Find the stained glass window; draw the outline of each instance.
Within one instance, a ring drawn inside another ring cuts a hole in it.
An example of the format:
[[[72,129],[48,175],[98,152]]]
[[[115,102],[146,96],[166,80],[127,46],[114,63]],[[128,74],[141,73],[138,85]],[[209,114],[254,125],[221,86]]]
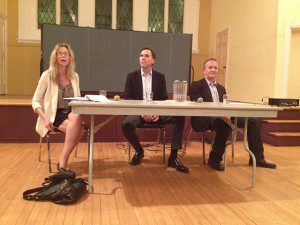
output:
[[[148,27],[148,31],[157,32],[163,32],[164,30],[164,0],[149,0],[149,12]]]
[[[132,0],[118,0],[117,3],[117,29],[122,30],[132,30],[132,18],[133,4]]]
[[[61,0],[61,8],[60,23],[63,25],[68,25],[77,26],[78,24],[78,0]]]
[[[109,29],[111,28],[112,20],[112,0],[96,0],[95,13],[95,27],[98,28],[104,28]]]
[[[40,29],[42,24],[44,23],[48,23],[55,24],[56,22],[56,5],[55,0],[38,0],[38,28]]]
[[[183,22],[184,4],[184,0],[169,0],[169,17],[168,28],[168,32],[173,33],[182,33],[183,31]]]

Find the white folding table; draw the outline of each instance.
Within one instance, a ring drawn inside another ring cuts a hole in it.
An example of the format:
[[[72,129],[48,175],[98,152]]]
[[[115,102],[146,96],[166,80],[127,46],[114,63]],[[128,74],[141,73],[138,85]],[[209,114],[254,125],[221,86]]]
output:
[[[227,103],[229,104],[222,103],[206,102],[200,103],[188,101],[184,102],[176,102],[172,100],[160,101],[127,100],[121,100],[119,101],[100,102],[82,101],[72,101],[68,104],[72,107],[72,111],[77,114],[83,114],[90,115],[90,121],[89,172],[89,179],[88,177],[89,184],[88,189],[91,194],[92,190],[93,161],[94,139],[94,133],[110,121],[113,117],[96,126],[95,127],[94,120],[95,115],[157,115],[180,116],[202,116],[225,117],[241,117],[245,118],[244,130],[239,129],[233,124],[229,124],[232,128],[244,134],[244,146],[246,150],[250,155],[253,161],[252,180],[252,186],[255,187],[256,165],[256,160],[254,154],[249,149],[247,142],[247,125],[249,117],[277,117],[277,113],[281,108],[257,104],[239,103]]]

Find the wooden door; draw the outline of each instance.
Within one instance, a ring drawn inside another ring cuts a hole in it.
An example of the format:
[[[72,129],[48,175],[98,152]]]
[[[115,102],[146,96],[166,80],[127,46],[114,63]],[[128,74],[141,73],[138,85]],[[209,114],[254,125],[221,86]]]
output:
[[[216,59],[218,60],[219,70],[219,74],[216,81],[224,86],[226,85],[226,68],[227,60],[228,42],[228,29],[227,29],[223,31],[222,31],[217,34],[216,43]]]

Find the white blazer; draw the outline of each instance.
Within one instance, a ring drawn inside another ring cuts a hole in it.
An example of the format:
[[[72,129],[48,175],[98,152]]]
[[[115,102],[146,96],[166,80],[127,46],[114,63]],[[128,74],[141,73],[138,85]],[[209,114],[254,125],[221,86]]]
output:
[[[55,119],[57,109],[58,95],[58,88],[57,84],[51,81],[50,76],[49,70],[46,70],[42,75],[39,80],[37,88],[32,99],[32,106],[35,113],[37,108],[42,108],[42,109],[45,114],[50,120],[53,123]],[[76,72],[71,80],[71,84],[74,92],[74,97],[79,97],[80,95],[79,81],[79,77],[77,73]],[[40,116],[39,116],[37,120],[36,128],[37,134],[38,132],[40,136],[44,137],[48,131],[48,130],[45,126],[44,122]]]

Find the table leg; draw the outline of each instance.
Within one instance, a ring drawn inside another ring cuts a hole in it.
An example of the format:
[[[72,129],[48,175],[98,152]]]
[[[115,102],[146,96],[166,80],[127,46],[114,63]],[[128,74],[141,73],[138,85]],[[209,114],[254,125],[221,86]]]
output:
[[[234,156],[235,152],[234,145],[236,141],[237,134],[237,130],[233,130],[232,135],[232,164],[234,161]],[[234,120],[234,124],[237,128],[237,117],[235,117]]]
[[[247,134],[248,130],[247,129],[248,119],[246,116],[244,123],[244,146],[246,150],[250,155],[252,159],[253,163],[252,176],[252,187],[255,187],[256,179],[256,159],[253,153],[250,151],[247,140]]]
[[[90,148],[89,155],[89,169],[88,186],[88,192],[91,193],[92,193],[92,184],[93,168],[93,159],[94,143],[94,115],[91,115],[90,132],[90,140],[89,145],[90,143],[89,150]]]
[[[223,121],[231,127],[232,131],[232,143],[231,141],[232,149],[232,163],[234,159],[234,144],[236,141],[236,135],[238,131],[243,134],[243,131],[239,128],[237,126],[237,117],[234,118],[234,124],[225,118],[223,117],[221,117]],[[227,149],[228,143],[226,143],[226,146],[224,154],[224,165],[226,171],[227,165]]]
[[[222,118],[224,122],[225,122],[232,128],[233,132],[233,136],[234,136],[233,140],[235,141],[236,137],[236,132],[238,131],[243,134],[244,134],[244,146],[246,150],[250,155],[250,158],[251,156],[253,162],[252,177],[252,187],[255,187],[256,177],[256,159],[254,155],[250,150],[248,146],[247,137],[248,128],[247,126],[248,122],[248,118],[246,117],[244,121],[244,131],[237,127],[237,118],[234,118],[234,124],[230,123],[230,121],[229,121],[224,118]],[[225,169],[226,167],[226,160],[225,162]],[[232,144],[234,144],[233,142]]]

